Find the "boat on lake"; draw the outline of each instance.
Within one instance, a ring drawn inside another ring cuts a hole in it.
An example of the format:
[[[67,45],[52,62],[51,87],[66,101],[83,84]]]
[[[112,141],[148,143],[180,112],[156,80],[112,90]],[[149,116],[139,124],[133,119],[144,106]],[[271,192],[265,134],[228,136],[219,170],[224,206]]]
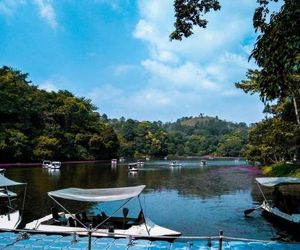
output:
[[[44,160],[42,164],[43,169],[44,168],[53,169],[60,169],[61,165],[62,165],[60,161],[54,161]]]
[[[144,165],[144,161],[142,160],[138,160],[137,163],[139,167],[143,167]]]
[[[170,163],[169,166],[172,167],[180,167],[183,165],[177,161],[174,161]]]
[[[201,166],[206,166],[207,165],[207,161],[205,160],[201,160],[200,163]]]
[[[138,172],[139,170],[140,165],[136,162],[137,163],[129,163],[128,166],[128,171],[131,172]]]
[[[22,219],[21,213],[20,212],[17,208],[17,194],[9,190],[8,191],[8,187],[23,185],[26,185],[26,183],[21,183],[11,180],[4,176],[4,174],[0,174],[0,229],[10,230],[12,229],[16,229],[19,225]],[[23,201],[23,206],[21,207],[25,207],[24,206],[26,191],[26,187],[25,189]]]
[[[45,168],[49,168],[52,163],[50,160],[44,160],[42,163],[42,167]]]
[[[44,217],[26,224],[25,228],[28,229],[39,231],[55,233],[74,232],[81,235],[86,235],[90,232],[92,232],[94,236],[102,236],[125,237],[131,236],[145,238],[150,237],[169,236],[176,237],[181,235],[181,233],[161,226],[157,225],[144,215],[143,208],[139,199],[140,211],[137,217],[133,218],[128,218],[129,209],[124,206],[131,200],[139,197],[145,187],[145,185],[137,186],[116,188],[94,189],[69,188],[48,192],[48,196],[56,202],[65,212],[60,212],[56,209],[52,207],[52,213]],[[84,212],[73,214],[68,213],[68,210],[61,205],[61,203],[57,202],[57,198],[82,202],[94,202],[96,203],[105,202],[124,201],[124,203],[115,211],[108,215],[102,212],[96,215],[89,215]],[[123,216],[119,217],[114,215],[120,210],[123,209]]]
[[[264,199],[260,207],[263,211],[263,214],[273,219],[274,221],[284,225],[286,229],[291,229],[295,231],[300,232],[300,201],[299,190],[294,194],[290,193],[288,187],[298,185],[297,188],[300,188],[300,178],[288,177],[268,177],[264,178],[255,178]],[[261,187],[268,187],[273,188],[272,196],[273,196],[271,201],[266,199],[266,196],[263,191]]]
[[[51,169],[60,169],[61,165],[61,162],[59,161],[53,161],[49,167]]]

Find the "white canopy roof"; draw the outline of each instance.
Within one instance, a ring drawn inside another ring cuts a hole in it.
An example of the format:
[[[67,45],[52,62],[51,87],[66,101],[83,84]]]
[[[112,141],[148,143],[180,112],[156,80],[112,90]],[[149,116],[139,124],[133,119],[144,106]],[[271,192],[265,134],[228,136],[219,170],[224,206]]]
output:
[[[122,200],[132,198],[138,196],[142,192],[146,185],[139,185],[141,186],[125,187],[117,188],[95,189],[68,188],[49,192],[48,193],[49,196],[54,197],[66,199],[79,201],[94,202],[102,202]]]
[[[22,183],[16,182],[14,181],[9,179],[3,175],[1,173],[0,175],[0,187],[14,186],[17,185],[23,185],[26,183]]]
[[[271,187],[283,185],[285,185],[300,184],[300,178],[292,177],[266,177],[264,178],[256,178],[256,181],[260,184],[264,186]]]

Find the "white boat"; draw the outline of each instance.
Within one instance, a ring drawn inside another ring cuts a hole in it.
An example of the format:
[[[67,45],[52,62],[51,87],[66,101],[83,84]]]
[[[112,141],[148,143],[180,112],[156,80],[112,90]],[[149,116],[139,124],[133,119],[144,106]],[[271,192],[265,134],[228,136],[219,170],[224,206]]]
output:
[[[54,200],[66,213],[54,211],[50,214],[44,217],[26,224],[25,228],[28,229],[47,232],[60,233],[72,231],[80,235],[85,235],[91,232],[93,236],[102,236],[125,237],[131,236],[145,238],[149,237],[170,236],[175,237],[180,235],[181,233],[155,224],[149,219],[144,217],[144,213],[139,199],[140,209],[140,214],[135,218],[131,218],[127,217],[129,210],[124,206],[131,200],[139,197],[139,196],[146,186],[142,185],[141,186],[114,188],[98,189],[89,189],[69,188],[48,192],[48,196]],[[118,209],[108,216],[104,213],[96,215],[86,215],[86,213],[81,213],[81,216],[77,214],[70,214],[67,209],[63,207],[60,203],[56,201],[57,198],[83,202],[94,202],[98,203],[103,202],[125,201]],[[113,216],[123,208],[123,216],[119,217]]]
[[[139,167],[143,167],[144,165],[144,161],[142,160],[138,160],[137,163]]]
[[[44,160],[42,163],[42,167],[45,168],[49,168],[52,163],[50,160]]]
[[[53,161],[48,168],[53,169],[60,169],[61,166],[61,162],[59,161]]]
[[[263,210],[263,214],[286,226],[286,229],[292,229],[296,232],[300,232],[300,210],[299,189],[297,194],[293,196],[287,191],[286,187],[290,185],[300,185],[300,178],[288,177],[268,177],[264,178],[256,178],[257,183],[260,191],[264,199],[262,204],[258,207]],[[262,190],[261,186],[273,188],[273,200],[268,200]],[[244,212],[246,216],[248,211],[249,213],[255,210],[255,208],[249,209]],[[281,186],[285,191],[283,194],[279,189]]]
[[[171,167],[180,167],[183,165],[177,161],[174,161],[168,165]]]
[[[20,223],[22,218],[19,210],[16,209],[16,200],[17,194],[8,190],[8,187],[22,185],[27,185],[24,183],[20,183],[9,179],[2,174],[0,174],[0,229],[10,230],[15,229],[17,228]],[[24,207],[25,198],[26,192],[26,187],[25,189],[23,201],[23,209]]]
[[[201,160],[200,163],[201,166],[206,166],[207,165],[207,161],[205,160]]]
[[[138,172],[139,171],[139,167],[140,167],[138,163],[129,163],[128,166],[128,171],[131,172]]]

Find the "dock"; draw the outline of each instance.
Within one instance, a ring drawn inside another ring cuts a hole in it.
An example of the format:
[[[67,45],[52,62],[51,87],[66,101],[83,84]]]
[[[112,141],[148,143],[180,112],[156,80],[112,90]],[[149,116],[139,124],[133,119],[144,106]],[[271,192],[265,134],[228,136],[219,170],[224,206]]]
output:
[[[40,250],[84,250],[88,249],[97,250],[176,250],[257,250],[300,250],[300,243],[284,243],[269,241],[234,240],[224,237],[206,237],[206,239],[188,240],[177,240],[173,242],[170,242],[162,240],[153,241],[140,239],[135,240],[130,237],[117,239],[110,237],[103,237],[99,238],[91,236],[90,247],[89,249],[89,237],[84,236],[80,237],[74,234],[65,236],[55,234],[49,235],[38,233],[33,234],[24,232],[14,233],[16,232],[0,232],[0,249],[11,250],[31,249]]]

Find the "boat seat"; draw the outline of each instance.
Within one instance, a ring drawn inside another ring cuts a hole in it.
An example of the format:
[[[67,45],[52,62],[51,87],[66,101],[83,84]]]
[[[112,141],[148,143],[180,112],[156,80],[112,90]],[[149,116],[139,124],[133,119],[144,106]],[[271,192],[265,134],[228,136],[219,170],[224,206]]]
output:
[[[76,215],[75,213],[76,222],[75,220],[76,227],[82,227],[82,224],[79,222],[82,222],[82,219],[79,213],[77,213]]]
[[[69,216],[68,221],[70,227],[75,227],[75,222],[73,218],[71,216],[70,218]]]
[[[92,224],[92,220],[90,220],[87,216],[86,212],[84,210],[81,214],[81,218],[83,223],[87,226],[90,226],[88,225]]]
[[[62,225],[60,224],[64,225],[67,224],[67,218],[66,220],[65,216],[63,216],[59,215],[58,211],[56,207],[52,207],[51,209],[52,213],[53,221],[54,219],[55,224]]]

